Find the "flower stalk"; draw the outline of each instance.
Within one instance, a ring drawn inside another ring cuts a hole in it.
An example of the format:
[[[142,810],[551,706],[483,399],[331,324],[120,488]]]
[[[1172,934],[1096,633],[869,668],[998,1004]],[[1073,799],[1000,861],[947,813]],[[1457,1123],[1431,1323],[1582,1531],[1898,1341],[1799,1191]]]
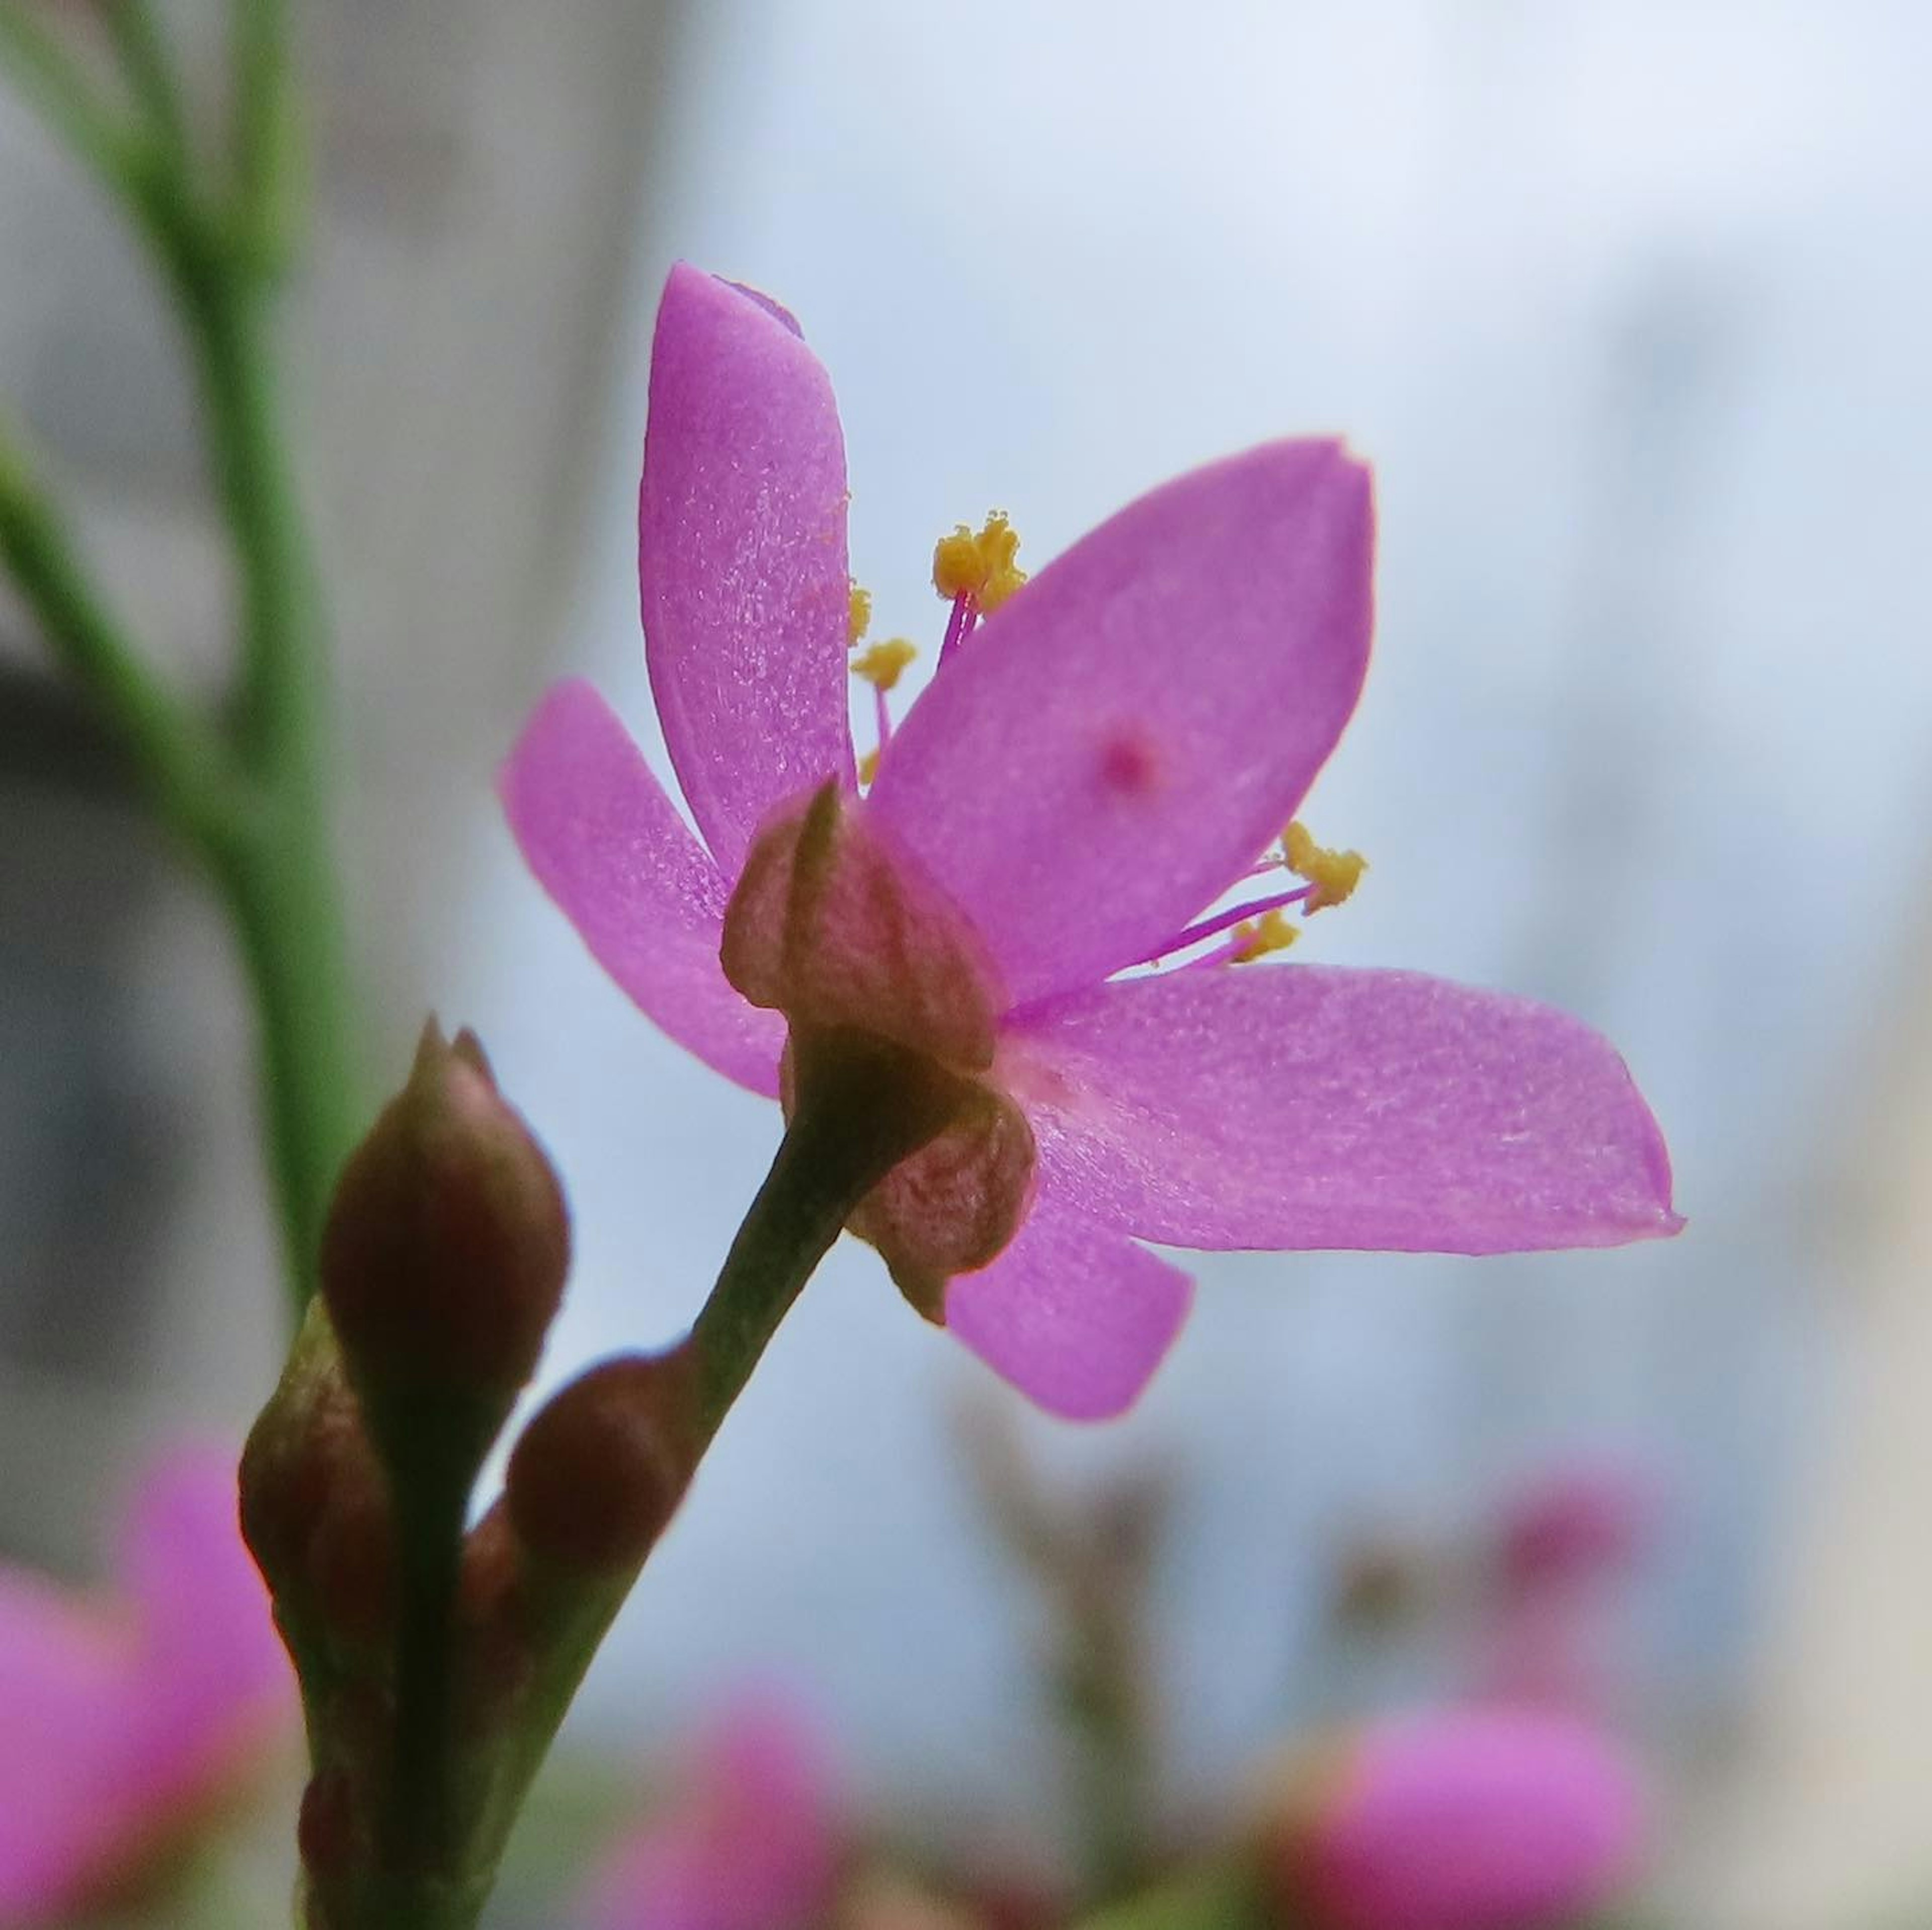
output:
[[[0,0],[0,67],[8,70],[120,210],[166,287],[182,324],[202,407],[212,477],[230,529],[238,580],[239,701],[223,720],[197,712],[155,673],[95,583],[20,433],[0,420],[0,553],[53,654],[129,749],[148,802],[214,885],[237,937],[258,1017],[263,1113],[290,1292],[298,1313],[314,1287],[314,1254],[333,1178],[353,1140],[358,1107],[346,935],[332,849],[326,662],[320,589],[280,415],[278,297],[295,224],[296,145],[283,0],[236,0],[231,37],[232,131],[225,178],[208,181],[187,136],[172,54],[144,0],[108,0],[104,16],[123,70],[132,111],[105,98],[56,36],[12,0]]]

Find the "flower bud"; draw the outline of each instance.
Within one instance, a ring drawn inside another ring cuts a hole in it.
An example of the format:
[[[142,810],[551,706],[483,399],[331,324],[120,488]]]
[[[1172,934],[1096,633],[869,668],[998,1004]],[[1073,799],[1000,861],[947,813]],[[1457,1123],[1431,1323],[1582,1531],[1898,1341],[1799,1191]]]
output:
[[[1493,1707],[1421,1713],[1374,1724],[1288,1782],[1271,1839],[1269,1872],[1286,1922],[1322,1930],[1526,1930],[1579,1920],[1607,1902],[1632,1875],[1643,1836],[1637,1774],[1624,1751],[1601,1730],[1573,1719]]]
[[[663,1531],[681,1500],[702,1446],[693,1420],[692,1366],[686,1356],[676,1353],[658,1356],[628,1356],[604,1362],[565,1388],[535,1416],[515,1446],[507,1472],[506,1495],[510,1518],[521,1542],[538,1558],[566,1570],[592,1575],[622,1572],[637,1566]]]
[[[520,1116],[501,1098],[479,1044],[466,1031],[448,1044],[432,1020],[425,1028],[410,1080],[348,1161],[322,1239],[321,1278],[328,1308],[358,1387],[388,1399],[442,1394],[481,1398],[503,1412],[533,1371],[562,1291],[568,1256],[568,1217],[557,1176]]]
[[[298,1641],[312,1637],[356,1647],[373,1647],[388,1633],[394,1612],[394,1534],[387,1483],[325,1318],[316,1311],[296,1344],[280,1386],[250,1431],[241,1468],[241,1517],[244,1539],[272,1589],[285,1630]]]

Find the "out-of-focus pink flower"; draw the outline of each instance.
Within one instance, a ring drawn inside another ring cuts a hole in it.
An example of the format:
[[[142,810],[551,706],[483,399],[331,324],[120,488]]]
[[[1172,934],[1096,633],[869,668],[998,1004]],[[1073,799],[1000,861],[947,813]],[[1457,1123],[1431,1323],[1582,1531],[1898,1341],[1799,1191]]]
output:
[[[1404,972],[1234,964],[1262,947],[1244,939],[1155,975],[1118,977],[1284,907],[1324,903],[1321,860],[1282,832],[1357,703],[1372,628],[1372,514],[1368,472],[1334,441],[1276,441],[1193,472],[1142,496],[1010,595],[958,592],[935,676],[888,741],[862,802],[848,719],[847,469],[830,382],[788,314],[766,298],[682,266],[668,281],[655,337],[639,525],[647,670],[670,757],[703,842],[693,836],[608,705],[581,682],[556,687],[533,715],[502,778],[508,816],[530,865],[608,971],[669,1035],[740,1083],[776,1096],[788,1019],[862,1025],[944,1061],[984,1089],[984,1116],[901,1167],[854,1219],[909,1288],[915,1278],[957,1337],[1046,1408],[1076,1419],[1110,1416],[1132,1402],[1179,1329],[1191,1296],[1189,1277],[1144,1248],[1505,1251],[1612,1245],[1676,1230],[1662,1138],[1616,1053],[1586,1026],[1531,1002]],[[839,857],[809,932],[787,919],[804,800],[838,786]],[[1304,884],[1198,918],[1247,879],[1275,838]]]
[[[592,1891],[586,1918],[591,1930],[809,1930],[828,1908],[840,1868],[842,1843],[834,1778],[820,1734],[788,1702],[762,1695],[734,1705],[698,1739],[669,1804],[617,1849]]]
[[[1654,1489],[1630,1467],[1605,1462],[1579,1464],[1551,1471],[1506,1503],[1499,1518],[1484,1639],[1483,1688],[1491,1699],[1601,1713],[1615,1701],[1621,1584],[1628,1579],[1654,1533],[1658,1510]]]
[[[19,1569],[0,1570],[0,1926],[42,1923],[97,1895],[201,1822],[238,1788],[242,1776],[295,1714],[292,1674],[273,1625],[266,1593],[240,1539],[234,1453],[196,1447],[173,1450],[152,1466],[134,1499],[120,1550],[118,1601],[85,1601]]]
[[[1474,1709],[1416,1715],[1376,1725],[1359,1736],[1309,1811],[1283,1838],[1279,1869],[1292,1920],[1314,1930],[1551,1930],[1570,1923],[1616,1895],[1634,1875],[1643,1836],[1639,1777],[1625,1752],[1601,1730],[1574,1718],[1529,1711]]]
[[[1648,1545],[1656,1527],[1657,1498],[1652,1485],[1626,1464],[1593,1461],[1551,1470],[1509,1498],[1501,1512],[1497,1533],[1497,1561],[1502,1585],[1514,1592],[1597,1584],[1625,1575]]]

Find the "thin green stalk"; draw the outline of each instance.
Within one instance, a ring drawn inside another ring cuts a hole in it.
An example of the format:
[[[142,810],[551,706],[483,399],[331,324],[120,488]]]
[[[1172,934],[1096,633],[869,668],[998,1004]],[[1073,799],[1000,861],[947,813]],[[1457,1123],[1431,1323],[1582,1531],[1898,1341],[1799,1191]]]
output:
[[[143,664],[89,575],[52,496],[39,482],[23,442],[0,416],[0,556],[39,622],[50,649],[93,702],[117,727],[162,817],[187,842],[204,853],[219,848],[232,833],[238,794],[231,762],[218,736]]]
[[[241,679],[232,745],[181,703],[144,667],[92,586],[57,514],[16,445],[0,435],[0,548],[58,655],[125,738],[160,814],[209,867],[236,927],[257,1011],[270,1171],[297,1311],[312,1290],[315,1247],[334,1175],[353,1140],[360,1111],[353,1063],[348,948],[330,835],[331,754],[320,587],[279,415],[272,251],[264,247],[265,221],[286,231],[292,148],[285,0],[236,0],[233,208],[224,211],[196,193],[172,62],[145,0],[103,0],[106,18],[147,124],[128,127],[109,114],[62,46],[13,0],[0,0],[0,57],[106,186],[154,257],[179,310],[202,401],[213,481],[235,544],[240,591]]]
[[[116,199],[128,202],[137,193],[136,180],[141,169],[143,142],[104,101],[68,48],[23,0],[0,0],[0,70],[10,73],[20,92],[39,109],[55,131]]]
[[[98,0],[104,22],[116,50],[130,90],[159,140],[178,153],[185,149],[188,136],[182,95],[174,61],[148,0]]]

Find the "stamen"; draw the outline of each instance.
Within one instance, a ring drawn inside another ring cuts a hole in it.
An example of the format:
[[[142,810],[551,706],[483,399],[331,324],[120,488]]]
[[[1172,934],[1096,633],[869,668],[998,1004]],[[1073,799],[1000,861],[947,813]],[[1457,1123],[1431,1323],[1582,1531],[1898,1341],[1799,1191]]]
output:
[[[1308,882],[1312,889],[1306,907],[1309,914],[1342,904],[1353,894],[1366,866],[1366,860],[1358,852],[1331,850],[1318,846],[1299,820],[1290,823],[1282,835],[1285,862],[1288,869]]]
[[[980,610],[990,613],[1006,602],[1027,580],[1026,573],[1018,568],[1015,559],[1021,540],[1002,511],[991,511],[976,535],[963,523],[938,542],[934,553],[933,582],[940,596],[950,601],[970,597]]]
[[[857,773],[860,784],[869,787],[877,775],[883,745],[866,753],[858,760]]]
[[[849,579],[848,648],[855,646],[864,636],[869,625],[872,610],[872,600],[870,592]]]
[[[872,644],[853,659],[850,667],[852,674],[872,684],[881,695],[894,688],[905,669],[917,656],[916,647],[908,639],[896,637]]]
[[[1184,929],[1150,956],[1160,957],[1179,952],[1250,920],[1278,919],[1283,908],[1308,900],[1313,887],[1306,885],[1294,889],[1284,891],[1262,899],[1235,906],[1210,916]]]
[[[1237,965],[1250,963],[1293,946],[1299,935],[1299,928],[1287,922],[1279,909],[1270,910],[1257,920],[1240,925],[1227,954],[1231,963]]]
[[[972,628],[972,601],[970,596],[962,593],[954,600],[940,650],[938,661],[942,666]]]

